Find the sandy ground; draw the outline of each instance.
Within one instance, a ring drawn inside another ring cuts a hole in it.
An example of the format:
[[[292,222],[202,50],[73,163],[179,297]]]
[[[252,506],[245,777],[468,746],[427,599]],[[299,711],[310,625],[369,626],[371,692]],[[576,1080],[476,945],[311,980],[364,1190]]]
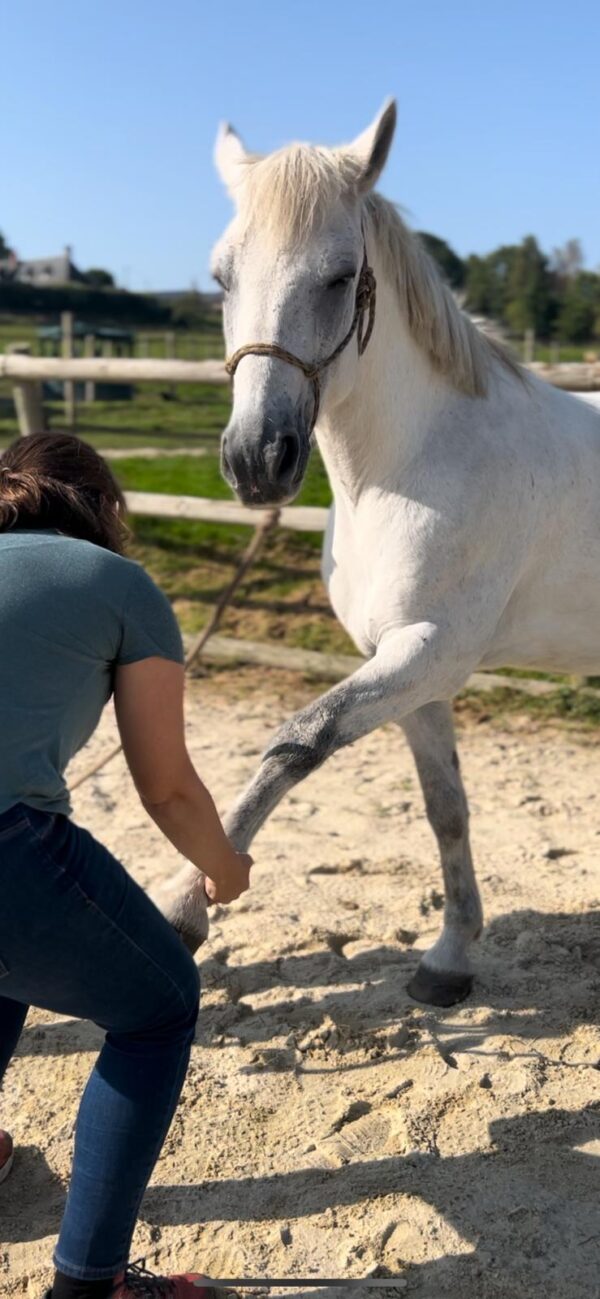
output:
[[[597,741],[513,721],[503,729],[496,724],[461,726],[460,748],[472,809],[472,835],[488,925],[476,953],[478,980],[471,998],[461,1006],[440,1012],[411,1002],[404,988],[417,959],[438,931],[442,900],[436,854],[410,757],[399,730],[387,728],[340,754],[285,801],[257,840],[253,891],[214,919],[210,941],[200,954],[204,992],[201,1022],[184,1096],[144,1205],[133,1251],[158,1270],[201,1268],[219,1277],[399,1277],[381,1289],[363,1287],[351,1293],[445,1299],[596,1299],[600,1294],[600,952],[600,755]],[[14,1132],[19,1152],[12,1179],[0,1189],[0,1294],[37,1296],[49,1276],[49,1261],[64,1199],[77,1101],[101,1038],[96,1027],[32,1012],[5,1087],[0,1120]],[[195,682],[190,693],[189,746],[224,809],[256,765],[261,746],[294,702],[266,678],[265,691],[237,695],[210,682]],[[76,817],[105,840],[145,886],[165,876],[178,862],[142,812],[119,759],[76,795]],[[109,715],[92,745],[77,761],[79,772],[113,739]],[[331,1290],[298,1285],[286,1293],[324,1298]]]

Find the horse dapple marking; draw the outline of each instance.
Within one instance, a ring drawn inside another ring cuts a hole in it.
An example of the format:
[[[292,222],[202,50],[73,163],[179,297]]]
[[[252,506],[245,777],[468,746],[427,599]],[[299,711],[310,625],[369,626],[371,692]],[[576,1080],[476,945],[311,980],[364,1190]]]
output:
[[[589,674],[600,672],[600,418],[592,408],[520,371],[459,310],[421,246],[389,203],[372,191],[387,158],[395,127],[395,106],[389,103],[372,126],[351,145],[333,151],[297,144],[265,158],[249,154],[229,127],[218,136],[217,164],[235,202],[236,215],[214,252],[214,271],[225,288],[224,327],[230,356],[251,343],[272,344],[304,362],[304,369],[276,355],[246,354],[236,373],[232,416],[223,438],[223,469],[243,502],[265,505],[294,498],[308,460],[314,399],[308,372],[333,352],[351,326],[365,247],[377,284],[377,314],[371,344],[360,358],[355,337],[321,376],[321,402],[316,435],[335,495],[323,557],[323,573],[335,612],[369,662],[283,725],[227,820],[237,848],[244,850],[282,796],[337,749],[393,719],[401,725],[414,754],[429,818],[439,844],[446,898],[442,935],[421,962],[409,989],[417,999],[447,1005],[465,996],[472,983],[468,947],[481,930],[482,916],[469,845],[467,804],[456,758],[450,700],[476,668],[507,665]],[[201,882],[186,868],[180,879],[176,923],[194,947],[206,925]]]

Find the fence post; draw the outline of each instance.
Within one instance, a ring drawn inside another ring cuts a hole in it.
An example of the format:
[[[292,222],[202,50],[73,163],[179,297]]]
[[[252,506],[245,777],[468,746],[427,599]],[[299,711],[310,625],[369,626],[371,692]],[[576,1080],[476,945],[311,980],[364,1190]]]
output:
[[[176,345],[175,334],[172,330],[165,333],[165,359],[176,359]],[[173,383],[170,387],[170,392],[173,399],[176,395],[176,387]]]
[[[84,341],[84,356],[90,358],[95,357],[95,336],[92,334],[86,334]],[[85,380],[84,399],[86,403],[93,403],[95,400],[95,382],[92,380]]]
[[[13,397],[21,436],[26,436],[45,431],[45,421],[41,386],[39,383],[23,382],[13,386]]]
[[[62,313],[61,318],[62,346],[61,350],[63,359],[69,359],[73,357],[73,312],[67,311]],[[65,421],[68,428],[73,428],[75,424],[76,407],[75,398],[75,388],[73,380],[64,380],[63,387]]]
[[[20,435],[25,436],[46,431],[46,425],[42,386],[40,382],[31,380],[13,383],[13,397]],[[21,355],[31,355],[31,348],[29,344],[18,344],[8,346],[7,351]]]

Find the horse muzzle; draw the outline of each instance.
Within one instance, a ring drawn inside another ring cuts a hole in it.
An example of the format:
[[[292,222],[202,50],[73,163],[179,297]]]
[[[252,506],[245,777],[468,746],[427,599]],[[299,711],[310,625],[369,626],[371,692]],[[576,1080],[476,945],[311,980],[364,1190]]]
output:
[[[302,484],[310,452],[310,439],[307,431],[300,430],[287,422],[279,427],[269,418],[258,431],[232,421],[223,434],[221,446],[221,468],[223,475],[243,504],[253,507],[281,504],[294,498]]]

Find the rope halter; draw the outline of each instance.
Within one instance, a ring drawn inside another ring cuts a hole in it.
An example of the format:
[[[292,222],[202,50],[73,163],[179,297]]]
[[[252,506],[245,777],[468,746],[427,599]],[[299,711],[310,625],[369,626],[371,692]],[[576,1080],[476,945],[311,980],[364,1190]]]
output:
[[[354,315],[349,329],[340,343],[331,354],[319,363],[310,364],[274,343],[255,343],[242,346],[230,357],[226,359],[225,369],[232,379],[241,360],[247,355],[272,356],[298,368],[313,385],[313,412],[309,434],[310,438],[315,427],[320,409],[321,391],[320,379],[322,372],[330,366],[345,349],[357,332],[358,354],[362,356],[370,340],[375,322],[376,300],[376,281],[374,273],[368,262],[366,244],[364,242],[364,257],[357,285]]]

